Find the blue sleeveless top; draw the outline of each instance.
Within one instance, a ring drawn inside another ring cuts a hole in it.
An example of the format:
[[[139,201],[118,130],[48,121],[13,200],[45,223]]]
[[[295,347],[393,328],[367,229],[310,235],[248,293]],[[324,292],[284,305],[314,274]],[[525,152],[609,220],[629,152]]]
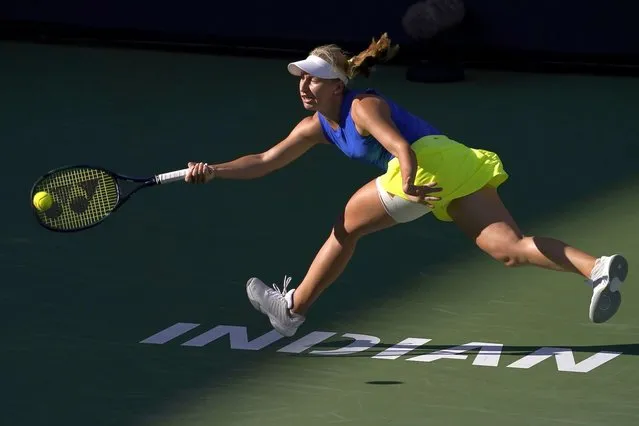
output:
[[[326,139],[339,148],[347,157],[371,164],[383,170],[387,170],[387,164],[394,156],[371,135],[364,137],[359,134],[351,116],[350,112],[353,99],[362,91],[347,90],[344,95],[339,118],[339,126],[337,130],[333,129],[323,115],[318,112],[318,117]],[[366,89],[364,93],[380,96],[389,106],[392,120],[403,137],[411,144],[424,136],[441,134],[437,129],[424,120],[414,115],[392,101],[379,94],[373,89]]]

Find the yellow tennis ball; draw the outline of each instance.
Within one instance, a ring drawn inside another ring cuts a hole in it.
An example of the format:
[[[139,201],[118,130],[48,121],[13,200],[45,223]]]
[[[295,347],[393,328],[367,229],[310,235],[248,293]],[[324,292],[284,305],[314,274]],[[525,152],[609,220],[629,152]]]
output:
[[[44,191],[40,191],[35,194],[33,198],[33,204],[37,210],[42,211],[46,211],[52,206],[53,202],[53,197],[48,193]]]

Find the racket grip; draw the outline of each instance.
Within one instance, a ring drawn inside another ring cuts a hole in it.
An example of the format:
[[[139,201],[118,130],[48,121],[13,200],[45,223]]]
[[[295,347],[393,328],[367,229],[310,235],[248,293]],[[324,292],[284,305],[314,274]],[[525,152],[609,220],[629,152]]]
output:
[[[156,182],[159,184],[163,184],[170,183],[182,180],[189,170],[188,168],[184,169],[166,173],[160,174],[156,176]]]

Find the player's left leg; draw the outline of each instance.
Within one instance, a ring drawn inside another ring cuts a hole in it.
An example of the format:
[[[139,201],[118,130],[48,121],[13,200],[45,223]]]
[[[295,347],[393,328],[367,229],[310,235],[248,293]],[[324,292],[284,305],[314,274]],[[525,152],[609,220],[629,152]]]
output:
[[[577,273],[587,278],[594,288],[588,315],[593,322],[604,322],[611,318],[617,311],[621,302],[621,296],[618,290],[626,277],[628,268],[626,260],[620,255],[605,256],[597,258],[556,239],[546,237],[524,236],[502,201],[495,188],[485,187],[479,191],[451,202],[448,212],[458,227],[484,251],[495,259],[510,267],[531,265],[553,270]]]

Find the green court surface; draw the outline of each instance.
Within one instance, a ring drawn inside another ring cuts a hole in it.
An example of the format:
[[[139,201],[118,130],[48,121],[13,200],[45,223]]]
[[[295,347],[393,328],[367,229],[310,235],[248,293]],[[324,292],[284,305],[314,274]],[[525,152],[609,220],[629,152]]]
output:
[[[280,285],[285,273],[298,283],[345,202],[358,187],[376,176],[376,170],[346,159],[329,147],[315,149],[287,168],[257,181],[216,181],[205,187],[177,184],[142,192],[107,222],[88,232],[66,235],[50,233],[39,227],[31,215],[28,195],[32,183],[41,173],[64,164],[93,163],[127,174],[143,175],[183,168],[188,160],[218,162],[265,149],[287,134],[304,113],[297,98],[296,80],[285,72],[286,61],[0,43],[0,138],[3,148],[2,227],[0,250],[3,373],[0,424],[9,426],[62,425],[160,426],[326,424],[388,425],[639,425],[639,292],[636,272],[639,194],[637,95],[639,80],[607,77],[469,71],[465,83],[425,86],[404,81],[402,67],[381,68],[368,83],[437,125],[452,137],[472,146],[498,151],[511,177],[500,192],[526,234],[553,236],[597,255],[623,252],[631,265],[620,312],[606,325],[588,322],[589,290],[578,276],[528,268],[508,270],[485,256],[452,225],[429,217],[364,238],[346,272],[316,305],[295,338],[279,338],[248,302],[243,285],[252,275]]]

